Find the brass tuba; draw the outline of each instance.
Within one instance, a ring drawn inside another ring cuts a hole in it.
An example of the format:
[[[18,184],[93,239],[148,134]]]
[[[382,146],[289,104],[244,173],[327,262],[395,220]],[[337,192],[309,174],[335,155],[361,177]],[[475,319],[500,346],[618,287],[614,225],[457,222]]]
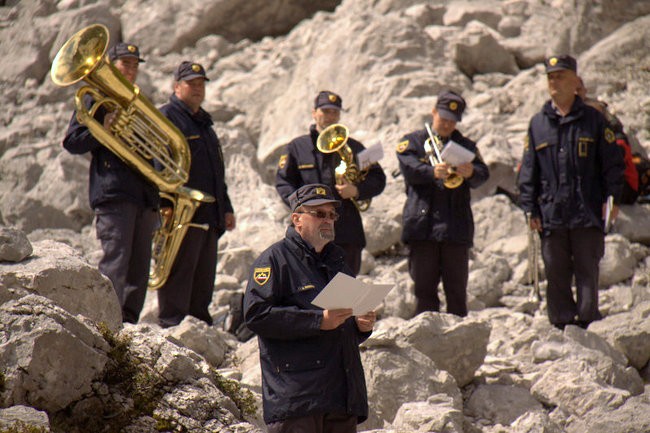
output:
[[[320,152],[327,154],[337,152],[342,160],[335,170],[336,184],[344,184],[343,179],[346,179],[349,183],[356,184],[364,180],[367,175],[367,170],[361,171],[355,161],[354,155],[351,149],[347,144],[349,136],[349,131],[347,127],[341,124],[332,124],[323,130],[319,135],[317,139],[317,147]],[[362,200],[350,199],[360,212],[364,212],[370,207],[371,199]]]
[[[429,138],[425,140],[424,148],[432,166],[443,163],[444,162],[441,155],[443,144],[439,136],[433,133],[429,125],[425,122],[425,127],[428,132]],[[450,167],[448,170],[448,176],[443,183],[446,188],[450,189],[454,189],[462,185],[464,180],[463,177],[456,173],[454,168]],[[433,156],[435,151],[435,157]]]
[[[187,229],[192,225],[191,220],[196,209],[203,202],[214,202],[214,197],[182,186],[188,181],[191,156],[185,137],[140,91],[139,86],[129,83],[104,55],[109,41],[109,30],[101,24],[94,24],[79,31],[64,44],[56,55],[51,68],[51,77],[54,83],[60,86],[68,86],[83,80],[90,85],[79,88],[74,96],[78,122],[86,126],[97,140],[160,189],[162,197],[171,201],[173,209],[172,216],[164,220],[161,228],[155,233],[152,249],[152,267],[150,271],[149,288],[157,289],[166,281]],[[116,112],[116,117],[109,130],[93,118],[95,114],[102,105],[109,112]],[[89,95],[96,101],[88,110],[84,103],[84,95]],[[163,168],[157,169],[151,164],[154,160]],[[199,224],[199,228],[208,228]]]

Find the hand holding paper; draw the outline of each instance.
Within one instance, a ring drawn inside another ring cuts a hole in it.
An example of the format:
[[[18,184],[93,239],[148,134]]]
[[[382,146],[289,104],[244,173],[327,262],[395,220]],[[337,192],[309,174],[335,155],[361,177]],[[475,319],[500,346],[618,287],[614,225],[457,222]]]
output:
[[[340,272],[339,272],[312,302],[312,304],[327,310],[335,310],[339,309],[352,308],[354,315],[358,316],[375,310],[394,286],[394,284],[368,284]]]
[[[475,154],[462,146],[451,140],[444,146],[441,154],[442,160],[453,166],[458,166],[462,164],[471,162],[474,158]]]
[[[368,147],[357,154],[357,158],[359,165],[359,169],[363,170],[382,159],[384,155],[383,148],[381,143],[377,143],[372,146]]]

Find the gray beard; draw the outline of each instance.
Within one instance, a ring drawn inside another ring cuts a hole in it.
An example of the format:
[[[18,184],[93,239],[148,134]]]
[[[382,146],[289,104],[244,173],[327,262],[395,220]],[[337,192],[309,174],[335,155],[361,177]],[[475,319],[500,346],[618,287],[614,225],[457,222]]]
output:
[[[328,232],[319,230],[319,235],[320,239],[329,241],[333,241],[335,237],[334,231]]]

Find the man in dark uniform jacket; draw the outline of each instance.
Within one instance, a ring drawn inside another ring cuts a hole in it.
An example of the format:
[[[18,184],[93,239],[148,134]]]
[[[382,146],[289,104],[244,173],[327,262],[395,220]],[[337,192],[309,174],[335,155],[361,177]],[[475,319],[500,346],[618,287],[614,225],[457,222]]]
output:
[[[358,347],[371,334],[376,318],[374,311],[361,316],[352,316],[352,309],[323,310],[310,303],[339,271],[351,275],[344,261],[343,250],[332,242],[335,236],[334,222],[339,218],[336,209],[342,209],[327,185],[311,184],[300,187],[290,196],[291,226],[287,229],[286,237],[263,252],[253,265],[244,300],[244,315],[247,326],[258,335],[262,376],[264,418],[270,433],[293,432],[322,432],[345,433],[356,432],[356,425],[367,418],[368,412],[366,385]]]
[[[103,256],[99,263],[99,270],[111,280],[122,309],[122,318],[124,322],[137,323],[146,295],[151,255],[151,244],[154,230],[159,226],[158,208],[159,204],[159,195],[156,186],[146,180],[143,176],[94,138],[86,126],[79,123],[74,112],[63,143],[64,148],[73,154],[81,154],[91,152],[89,197],[91,207],[95,210],[97,238],[101,241]],[[140,56],[138,48],[133,44],[120,43],[108,50],[109,59],[129,82],[134,83],[137,76],[139,63],[144,61]],[[108,129],[114,120],[114,113],[107,113],[103,106],[97,110],[94,119]],[[88,95],[84,101],[86,108],[90,108],[95,101]]]
[[[615,204],[609,216],[615,219],[623,184],[624,161],[621,150],[617,145],[615,135],[602,115],[594,108],[585,104],[576,93],[578,85],[576,60],[570,55],[549,57],[545,62],[550,99],[531,120],[526,138],[522,162],[518,180],[521,207],[530,215],[530,229],[540,232],[542,240],[542,253],[547,279],[547,310],[550,323],[561,329],[568,324],[576,324],[584,327],[601,317],[598,307],[598,288],[599,262],[604,252],[604,224],[607,198],[611,195]],[[571,287],[573,276],[576,282],[577,300],[573,298]]]
[[[202,65],[184,60],[176,70],[174,76],[174,92],[170,97],[170,101],[159,110],[185,135],[191,151],[191,167],[186,187],[199,190],[216,198],[214,203],[202,203],[197,209],[192,220],[194,224],[205,224],[210,228],[206,230],[191,226],[186,233],[167,281],[158,291],[159,315],[159,323],[163,328],[178,325],[187,315],[191,315],[211,325],[213,321],[208,309],[213,293],[216,271],[218,239],[227,230],[234,230],[236,223],[234,211],[229,198],[225,181],[225,166],[220,142],[212,127],[213,123],[211,116],[201,106],[205,97],[205,83],[208,79]]]
[[[361,215],[351,199],[366,200],[378,195],[383,191],[386,181],[385,175],[379,164],[372,164],[365,179],[356,184],[346,183],[337,186],[334,171],[341,161],[338,153],[325,154],[319,151],[316,146],[317,139],[321,131],[331,125],[339,122],[342,105],[341,98],[333,92],[321,91],[316,97],[312,114],[315,123],[310,126],[309,134],[294,139],[287,145],[286,150],[280,158],[276,178],[276,189],[285,203],[289,206],[289,196],[304,184],[321,183],[328,185],[334,192],[336,198],[342,200],[341,217],[336,224],[336,236],[335,243],[345,250],[346,262],[356,277],[361,265],[361,253],[366,244]],[[364,149],[364,145],[350,137],[347,143],[355,156]]]
[[[396,150],[401,172],[405,178],[407,198],[403,212],[403,224],[402,241],[409,245],[409,271],[414,283],[417,302],[416,314],[425,311],[440,311],[440,302],[438,296],[438,284],[442,280],[448,313],[463,316],[467,315],[466,291],[468,279],[469,249],[473,243],[474,225],[470,202],[470,188],[477,188],[489,178],[488,168],[482,160],[475,143],[462,135],[456,128],[456,124],[461,121],[466,104],[461,96],[446,89],[438,95],[436,104],[432,111],[432,132],[438,135],[443,145],[453,142],[474,154],[473,160],[455,167],[456,174],[464,180],[457,188],[446,188],[443,183],[450,175],[451,166],[435,158],[433,167],[424,145],[429,136],[426,129],[418,130],[403,137]]]

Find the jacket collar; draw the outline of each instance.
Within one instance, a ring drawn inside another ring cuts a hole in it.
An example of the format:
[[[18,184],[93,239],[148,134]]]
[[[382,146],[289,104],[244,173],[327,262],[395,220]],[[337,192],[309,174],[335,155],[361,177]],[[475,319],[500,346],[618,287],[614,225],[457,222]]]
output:
[[[313,247],[300,236],[293,226],[289,226],[286,232],[286,237],[289,247],[301,258],[307,257],[316,262],[323,262],[329,265],[333,265],[343,262],[343,257],[342,250],[332,242],[329,242],[323,249],[322,253],[317,253]]]
[[[213,124],[213,122],[210,114],[201,107],[197,113],[192,113],[191,109],[181,100],[173,93],[172,93],[170,97],[170,103],[176,107],[184,112],[198,123],[203,124],[209,126]]]
[[[544,106],[543,110],[545,115],[562,123],[569,122],[579,118],[583,115],[585,105],[582,99],[578,96],[576,96],[572,105],[570,112],[566,116],[562,117],[558,112],[552,101],[553,100],[548,100]]]

